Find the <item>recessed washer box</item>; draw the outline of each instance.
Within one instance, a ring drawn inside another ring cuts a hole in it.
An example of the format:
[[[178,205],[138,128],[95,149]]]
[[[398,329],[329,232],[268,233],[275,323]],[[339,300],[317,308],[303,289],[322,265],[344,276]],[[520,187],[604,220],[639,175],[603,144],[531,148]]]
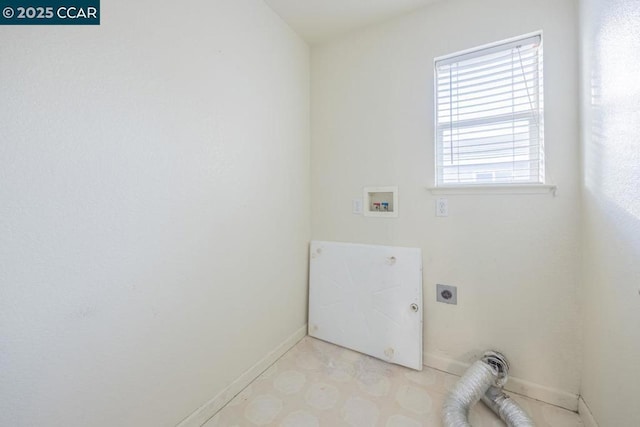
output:
[[[363,192],[364,210],[364,215],[370,217],[398,217],[398,186],[385,186],[383,187],[365,187]]]

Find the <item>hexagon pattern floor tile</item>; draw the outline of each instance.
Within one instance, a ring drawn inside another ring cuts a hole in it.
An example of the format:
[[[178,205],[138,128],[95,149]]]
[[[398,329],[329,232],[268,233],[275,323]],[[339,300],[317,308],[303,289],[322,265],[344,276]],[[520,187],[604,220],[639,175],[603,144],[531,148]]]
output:
[[[204,425],[204,427],[233,427],[266,426],[295,427],[440,427],[441,408],[446,394],[457,380],[456,376],[425,367],[421,372],[383,362],[368,356],[309,337],[307,336],[233,399],[230,403]],[[509,393],[532,417],[538,427],[582,427],[578,414],[531,399]],[[506,425],[480,402],[471,411],[470,420],[473,427],[498,427]]]

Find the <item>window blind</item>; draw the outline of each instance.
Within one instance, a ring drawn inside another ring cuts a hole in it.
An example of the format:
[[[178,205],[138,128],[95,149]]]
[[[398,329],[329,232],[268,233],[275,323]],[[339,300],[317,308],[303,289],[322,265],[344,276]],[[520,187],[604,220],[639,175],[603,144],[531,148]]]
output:
[[[437,59],[435,63],[436,125],[436,186],[544,183],[542,59],[542,35],[536,35]]]

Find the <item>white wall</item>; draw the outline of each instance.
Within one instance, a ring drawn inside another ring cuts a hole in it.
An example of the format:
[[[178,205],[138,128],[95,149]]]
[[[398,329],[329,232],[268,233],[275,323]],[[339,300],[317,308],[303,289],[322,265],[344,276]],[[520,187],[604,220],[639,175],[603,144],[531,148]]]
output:
[[[117,0],[103,3],[101,27],[4,27],[0,29],[0,375],[0,426],[173,426],[212,397],[305,323],[307,247],[309,236],[309,48],[260,0],[189,1],[179,3]]]
[[[423,10],[312,49],[312,238],[320,239],[421,247],[424,255],[425,319],[425,363],[458,373],[486,349],[495,348],[504,352],[512,363],[511,389],[575,409],[580,377],[580,335],[578,306],[579,216],[577,5],[573,0],[486,0],[454,0],[434,4]],[[435,218],[435,196],[425,189],[433,183],[433,58],[438,56],[538,30],[544,31],[545,128],[548,182],[558,184],[558,195],[448,195],[450,217]],[[367,218],[351,214],[351,199],[361,196],[362,186],[399,185],[399,219]],[[455,306],[435,303],[435,283],[458,285],[459,303]]]
[[[583,83],[582,94],[582,131],[584,215],[584,311],[584,366],[581,393],[600,426],[631,426],[640,423],[640,407],[637,402],[640,391],[640,250],[640,83],[637,76],[640,65],[640,4],[634,0],[613,0],[607,1],[581,0],[581,30]]]

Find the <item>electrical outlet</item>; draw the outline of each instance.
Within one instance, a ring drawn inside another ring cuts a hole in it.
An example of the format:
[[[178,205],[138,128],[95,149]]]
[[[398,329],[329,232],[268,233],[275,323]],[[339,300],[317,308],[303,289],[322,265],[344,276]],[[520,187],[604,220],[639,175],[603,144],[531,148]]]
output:
[[[354,198],[356,199],[352,199],[352,213],[355,215],[362,215],[363,213],[363,200],[359,198]]]
[[[448,199],[444,198],[438,198],[436,201],[436,216],[441,217],[447,217],[448,215]]]
[[[437,284],[437,301],[442,302],[448,304],[457,305],[457,287],[449,285]]]

